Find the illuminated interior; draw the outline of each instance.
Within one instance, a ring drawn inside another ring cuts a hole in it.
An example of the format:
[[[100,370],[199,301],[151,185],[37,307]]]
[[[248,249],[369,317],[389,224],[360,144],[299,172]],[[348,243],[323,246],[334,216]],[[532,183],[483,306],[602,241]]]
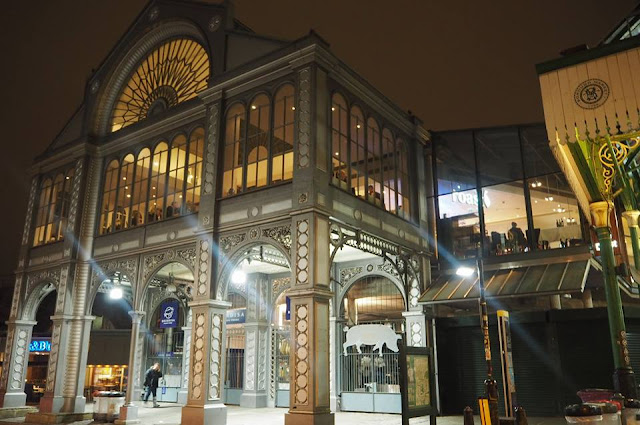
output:
[[[172,139],[171,145],[164,141],[158,143],[152,151],[145,147],[135,157],[133,153],[127,153],[120,162],[116,159],[108,162],[105,173],[100,223],[100,235],[165,219],[198,212],[200,201],[202,166],[204,151],[204,130],[200,127],[192,131],[188,138],[182,133]]]
[[[222,197],[226,197],[289,180],[293,178],[293,147],[295,119],[294,87],[288,83],[278,89],[272,101],[266,94],[257,95],[250,103],[248,109],[244,104],[236,103],[227,110],[224,146],[224,168],[222,182]]]
[[[60,241],[64,239],[64,229],[66,225],[71,195],[71,189],[74,172],[72,168],[64,173],[59,173],[52,179],[48,177],[43,180],[40,189],[40,193],[34,233],[33,246],[37,246],[47,243]]]
[[[209,58],[204,48],[193,40],[182,38],[166,42],[155,49],[141,62],[125,84],[113,110],[111,130],[114,132],[146,118],[163,112],[176,105],[195,97],[197,93],[206,88],[209,75]]]
[[[331,115],[332,127],[332,184],[381,208],[405,218],[410,218],[409,180],[408,155],[406,145],[401,139],[395,138],[390,130],[385,127],[381,133],[379,124],[372,116],[365,121],[365,115],[359,106],[353,106],[349,109],[344,97],[336,92],[332,99]]]

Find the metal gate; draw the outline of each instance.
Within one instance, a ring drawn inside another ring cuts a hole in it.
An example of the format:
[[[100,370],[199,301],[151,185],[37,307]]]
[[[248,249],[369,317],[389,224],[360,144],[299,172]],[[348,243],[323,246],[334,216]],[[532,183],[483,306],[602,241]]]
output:
[[[169,402],[177,402],[178,396],[182,382],[182,364],[184,344],[184,332],[168,328],[165,332],[148,335],[145,339],[145,351],[146,355],[145,366],[145,373],[154,363],[159,363],[161,367],[161,371],[163,375],[159,383],[157,394],[158,401]]]
[[[274,368],[273,373],[275,384],[275,407],[289,407],[290,387],[290,337],[290,328],[274,329],[274,346],[272,350],[272,355],[274,358]]]
[[[386,413],[401,413],[399,354],[391,351],[385,345],[382,351],[382,356],[378,355],[378,350],[373,351],[373,346],[363,345],[359,354],[356,347],[348,347],[346,356],[341,350],[339,355],[341,399],[341,410]],[[401,322],[396,323],[388,323],[398,334],[401,330]],[[342,348],[345,338],[345,332],[340,332],[338,348]]]
[[[231,328],[228,327],[226,337],[226,360],[225,383],[225,404],[239,405],[241,395],[243,391],[244,367],[245,332],[243,327]]]

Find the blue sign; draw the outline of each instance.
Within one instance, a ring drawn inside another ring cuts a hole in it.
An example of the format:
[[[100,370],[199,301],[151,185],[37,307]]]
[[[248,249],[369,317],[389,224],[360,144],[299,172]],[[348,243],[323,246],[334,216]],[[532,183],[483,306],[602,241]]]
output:
[[[239,308],[235,309],[231,309],[226,312],[226,324],[238,324],[245,323],[246,319],[246,308]]]
[[[51,350],[51,342],[48,340],[32,340],[29,347],[29,351],[32,352],[50,352]]]
[[[159,324],[159,328],[173,328],[177,327],[178,313],[178,300],[172,300],[170,301],[166,301],[162,303],[161,308]]]
[[[290,320],[291,312],[291,302],[289,297],[287,295],[286,300],[286,311],[285,318],[286,320]]]

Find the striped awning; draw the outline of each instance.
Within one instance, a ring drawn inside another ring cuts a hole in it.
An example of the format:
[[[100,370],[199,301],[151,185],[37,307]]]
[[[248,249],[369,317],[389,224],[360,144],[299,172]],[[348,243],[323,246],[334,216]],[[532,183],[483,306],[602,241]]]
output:
[[[586,259],[579,260],[501,269],[484,272],[485,294],[486,298],[501,298],[560,294],[583,291],[590,266],[590,260]],[[479,299],[478,278],[476,274],[469,277],[462,277],[452,273],[443,273],[433,283],[420,297],[419,304],[431,304],[475,300]]]

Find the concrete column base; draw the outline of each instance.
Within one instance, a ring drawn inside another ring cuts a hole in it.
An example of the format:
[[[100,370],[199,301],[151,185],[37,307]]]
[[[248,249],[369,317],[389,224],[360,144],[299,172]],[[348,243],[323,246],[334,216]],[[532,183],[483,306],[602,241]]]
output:
[[[48,424],[52,424],[69,423],[87,420],[91,420],[93,417],[92,413],[28,413],[25,419],[25,423]]]
[[[189,389],[182,389],[178,392],[177,397],[177,403],[183,405],[183,406],[187,404],[188,390]]]
[[[285,414],[285,425],[334,425],[335,421],[334,414],[332,413],[325,413],[299,412],[293,413],[289,412]]]
[[[6,392],[0,396],[0,405],[4,408],[11,408],[22,407],[26,406],[26,393],[22,392]]]
[[[341,411],[340,408],[340,404],[341,400],[339,396],[331,396],[330,399],[330,410],[333,412],[337,412]]]
[[[138,418],[138,406],[131,404],[129,405],[125,405],[120,407],[119,412],[119,418],[114,421],[114,425],[120,425],[137,424],[141,422]]]
[[[181,424],[186,425],[226,425],[227,421],[227,409],[225,405],[221,403],[212,404],[203,406],[184,406],[182,409]]]
[[[39,411],[42,413],[57,413],[61,411],[64,403],[64,398],[60,396],[54,396],[50,394],[45,396],[40,400],[39,407]]]
[[[267,407],[267,397],[266,393],[242,393],[240,401],[240,407],[258,408]]]
[[[31,406],[28,407],[25,406],[21,407],[6,407],[0,408],[0,419],[14,418],[25,417],[29,413],[36,412],[39,410],[35,407]]]

